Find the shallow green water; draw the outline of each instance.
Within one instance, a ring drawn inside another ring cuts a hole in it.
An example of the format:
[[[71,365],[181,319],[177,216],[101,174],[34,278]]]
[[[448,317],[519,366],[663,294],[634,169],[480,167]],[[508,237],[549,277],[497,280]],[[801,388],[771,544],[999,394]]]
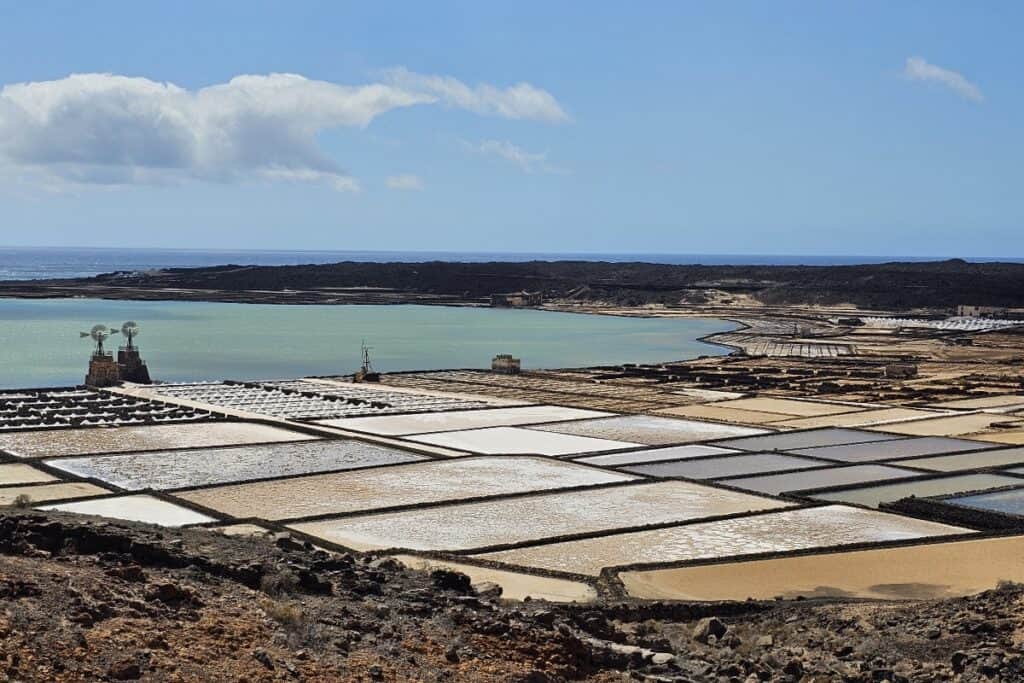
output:
[[[696,341],[698,337],[735,327],[730,322],[711,320],[633,319],[524,310],[480,309],[421,306],[315,306],[85,300],[0,300],[0,387],[39,387],[82,383],[91,347],[78,333],[98,323],[119,327],[124,320],[137,320],[143,332],[137,341],[155,379],[170,381],[205,379],[258,379],[353,372],[358,366],[361,340],[371,346],[375,369],[384,371],[451,368],[487,367],[495,353],[510,353],[522,358],[524,367],[574,367],[625,362],[653,362],[722,354],[726,349]]]

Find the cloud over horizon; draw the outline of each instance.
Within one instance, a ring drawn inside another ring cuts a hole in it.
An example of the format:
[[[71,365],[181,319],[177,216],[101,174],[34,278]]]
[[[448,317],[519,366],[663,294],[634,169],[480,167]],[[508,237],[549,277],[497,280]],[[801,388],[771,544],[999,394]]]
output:
[[[490,139],[482,141],[478,144],[464,143],[471,150],[482,155],[495,156],[518,166],[524,173],[533,173],[537,171],[548,173],[566,173],[566,170],[548,164],[547,153],[538,153],[530,152],[508,141]]]
[[[187,181],[226,182],[260,180],[326,184],[340,191],[358,191],[359,183],[339,162],[323,151],[316,137],[325,130],[342,127],[364,128],[383,113],[408,107],[443,104],[483,115],[556,121],[562,109],[551,95],[524,82],[505,89],[487,85],[472,88],[451,77],[423,76],[401,69],[395,82],[350,86],[308,79],[298,74],[239,75],[228,82],[192,90],[146,78],[107,74],[74,74],[63,79],[5,85],[0,91],[0,169],[64,183],[100,185],[151,184]]]
[[[939,84],[953,91],[965,99],[980,103],[985,99],[979,88],[960,73],[952,70],[946,69],[930,63],[923,58],[918,56],[906,58],[903,74],[908,79]]]
[[[511,119],[530,119],[553,123],[568,122],[569,116],[551,94],[528,83],[522,82],[503,89],[487,84],[481,84],[471,87],[452,77],[416,74],[402,67],[397,67],[384,72],[388,81],[394,85],[414,91],[429,93],[448,106],[467,110],[483,115],[494,115]]]

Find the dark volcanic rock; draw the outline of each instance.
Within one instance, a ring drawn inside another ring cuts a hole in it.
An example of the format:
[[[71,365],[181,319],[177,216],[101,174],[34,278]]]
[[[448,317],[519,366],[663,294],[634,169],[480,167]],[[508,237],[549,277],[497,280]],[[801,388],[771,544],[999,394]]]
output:
[[[435,586],[441,589],[465,593],[471,590],[470,578],[466,575],[458,572],[444,569],[435,569],[430,574],[432,580]]]
[[[421,263],[379,263],[347,262],[319,265],[279,266],[225,266],[189,269],[172,269],[156,274],[118,274],[86,279],[0,283],[0,296],[72,296],[85,291],[111,298],[152,298],[148,291],[162,296],[204,300],[258,300],[272,302],[276,299],[251,292],[289,292],[288,301],[296,302],[295,293],[329,291],[328,299],[336,298],[338,289],[373,287],[375,291],[416,296],[450,297],[459,300],[479,300],[493,293],[523,290],[540,291],[547,297],[632,305],[702,301],[710,290],[750,295],[766,304],[826,304],[849,303],[871,309],[948,308],[959,303],[1013,307],[1024,307],[1024,263],[972,263],[957,259],[946,261],[837,266],[721,266],[559,261],[468,263],[435,262]],[[197,290],[193,293],[165,291],[170,289]],[[322,300],[310,294],[308,302]]]
[[[816,601],[756,603],[599,602],[587,605],[501,602],[493,589],[476,592],[465,575],[450,571],[418,572],[363,556],[278,546],[273,539],[234,539],[203,529],[173,530],[32,511],[7,511],[0,515],[0,679],[21,681],[144,680],[477,681],[485,683],[516,681],[752,681],[1024,681],[1024,586],[1008,584],[969,598],[906,604]],[[271,594],[252,585],[251,574],[295,578]],[[305,580],[303,574],[334,587],[329,593]]]

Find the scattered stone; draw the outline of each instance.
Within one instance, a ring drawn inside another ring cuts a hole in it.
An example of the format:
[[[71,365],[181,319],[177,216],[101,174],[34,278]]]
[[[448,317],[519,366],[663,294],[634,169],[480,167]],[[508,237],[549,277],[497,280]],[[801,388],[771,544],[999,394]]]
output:
[[[443,590],[449,590],[463,593],[471,592],[471,580],[467,575],[457,572],[445,569],[435,569],[429,574],[435,586]]]
[[[269,654],[262,648],[256,648],[252,654],[253,658],[266,668],[271,670],[274,669],[274,664]]]
[[[0,599],[15,599],[27,597],[37,596],[41,594],[41,590],[36,583],[26,579],[18,578],[3,578],[0,582]]]
[[[374,560],[369,563],[369,566],[375,569],[380,569],[386,571],[400,571],[404,569],[404,565],[397,560],[391,557],[383,557]]]
[[[845,645],[834,651],[834,655],[838,658],[842,658],[849,657],[854,652],[854,648],[849,645]]]
[[[804,675],[804,663],[798,659],[791,659],[783,668],[783,672],[792,677],[798,680]]]
[[[490,599],[499,599],[503,593],[503,589],[499,584],[491,582],[480,582],[474,586],[477,593],[481,598]]]
[[[188,603],[198,606],[202,606],[191,589],[171,582],[163,582],[150,586],[146,593],[146,598],[151,601],[158,601],[167,605],[175,606],[184,603]]]
[[[127,566],[113,567],[107,570],[107,574],[113,577],[121,579],[130,582],[142,583],[147,580],[147,576],[143,569],[138,565],[129,565]]]
[[[727,628],[717,617],[706,617],[697,622],[692,631],[692,638],[699,642],[708,643],[710,637],[714,637],[716,641],[726,634]]]
[[[303,543],[295,540],[289,532],[278,532],[273,535],[274,544],[279,548],[286,551],[300,551],[304,549]]]
[[[140,678],[142,674],[140,666],[136,662],[129,660],[124,660],[111,665],[108,670],[108,676],[115,680],[136,680]]]

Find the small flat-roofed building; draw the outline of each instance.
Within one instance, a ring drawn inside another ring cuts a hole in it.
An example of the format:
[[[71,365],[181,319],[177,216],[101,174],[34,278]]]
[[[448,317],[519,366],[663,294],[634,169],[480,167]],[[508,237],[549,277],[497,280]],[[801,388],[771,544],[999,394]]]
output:
[[[492,360],[492,371],[504,374],[519,374],[521,369],[521,363],[520,359],[514,357],[510,354],[498,354]]]
[[[490,305],[493,307],[511,307],[516,308],[523,307],[538,306],[543,303],[542,292],[528,292],[524,290],[517,292],[492,294],[490,298]]]

